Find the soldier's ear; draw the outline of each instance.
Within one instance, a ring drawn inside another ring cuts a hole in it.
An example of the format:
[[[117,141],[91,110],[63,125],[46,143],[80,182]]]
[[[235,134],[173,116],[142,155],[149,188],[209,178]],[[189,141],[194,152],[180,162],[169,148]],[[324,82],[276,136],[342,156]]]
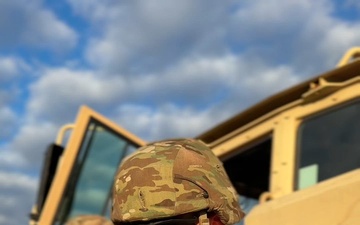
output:
[[[219,216],[215,214],[209,216],[210,224],[211,225],[224,225],[221,221]]]

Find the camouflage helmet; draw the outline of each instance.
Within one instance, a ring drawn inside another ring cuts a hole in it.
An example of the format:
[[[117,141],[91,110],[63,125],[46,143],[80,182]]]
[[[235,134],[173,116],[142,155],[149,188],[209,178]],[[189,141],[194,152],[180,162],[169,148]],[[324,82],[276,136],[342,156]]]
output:
[[[74,217],[67,221],[66,225],[113,225],[113,223],[109,220],[101,216],[97,215],[80,215],[75,217]]]
[[[113,207],[111,216],[114,223],[119,224],[137,221],[145,221],[172,217],[192,212],[197,212],[203,210],[216,213],[224,225],[233,224],[241,220],[244,215],[239,205],[237,198],[237,194],[230,181],[221,162],[203,142],[191,139],[183,139],[181,140],[169,140],[160,142],[156,142],[143,147],[128,157],[121,165],[115,178],[113,193]]]

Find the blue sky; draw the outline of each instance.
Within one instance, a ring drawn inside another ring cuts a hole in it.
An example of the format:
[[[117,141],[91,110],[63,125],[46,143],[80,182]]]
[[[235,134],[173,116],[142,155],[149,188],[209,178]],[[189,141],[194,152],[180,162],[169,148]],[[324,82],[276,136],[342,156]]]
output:
[[[79,105],[86,104],[147,141],[171,137],[190,137],[200,133],[270,95],[334,67],[345,51],[350,47],[360,45],[360,5],[357,0],[334,1],[326,0],[312,1],[308,0],[296,1],[275,0],[259,1],[232,1],[198,0],[164,1],[160,0],[128,1],[62,0],[56,1],[34,0],[30,2],[23,0],[1,0],[0,5],[0,182],[0,224],[27,224],[27,215],[34,201],[38,183],[38,176],[45,147],[54,140],[57,131],[62,124],[74,121]]]

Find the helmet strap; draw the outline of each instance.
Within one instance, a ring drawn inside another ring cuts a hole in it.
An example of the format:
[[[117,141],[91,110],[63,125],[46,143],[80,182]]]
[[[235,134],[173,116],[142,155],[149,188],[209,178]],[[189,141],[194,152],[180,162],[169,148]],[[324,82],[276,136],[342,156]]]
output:
[[[207,216],[207,213],[205,212],[203,213],[199,216],[199,225],[210,225],[210,222]]]

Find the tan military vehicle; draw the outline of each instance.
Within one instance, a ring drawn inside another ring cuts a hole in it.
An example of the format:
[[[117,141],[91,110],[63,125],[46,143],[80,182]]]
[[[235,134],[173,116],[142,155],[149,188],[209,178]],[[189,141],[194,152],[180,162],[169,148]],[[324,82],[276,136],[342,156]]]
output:
[[[202,134],[196,137],[207,143],[223,162],[232,182],[241,196],[241,204],[247,213],[245,225],[302,225],[306,224],[327,225],[337,224],[348,225],[360,225],[360,61],[353,60],[360,51],[356,48],[349,51],[340,62],[337,68],[270,97]],[[32,210],[30,223],[39,225],[64,224],[68,219],[81,214],[94,214],[108,216],[111,208],[110,191],[114,175],[122,158],[140,146],[144,145],[144,141],[89,108],[82,107],[74,124],[65,126],[60,130],[56,142],[50,146],[46,153],[37,201]],[[71,131],[68,141],[62,140],[67,129]]]

